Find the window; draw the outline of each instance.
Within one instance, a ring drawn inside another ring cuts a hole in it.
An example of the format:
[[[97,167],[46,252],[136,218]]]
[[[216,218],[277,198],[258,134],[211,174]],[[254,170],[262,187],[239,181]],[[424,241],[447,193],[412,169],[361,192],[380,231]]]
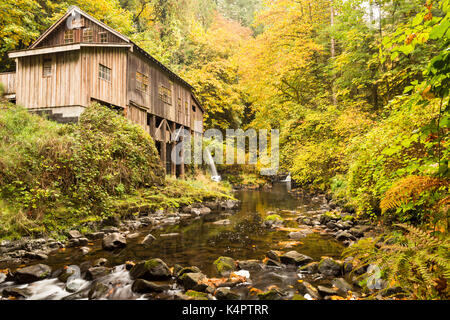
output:
[[[52,59],[48,59],[48,58],[43,60],[43,77],[50,77],[52,74]]]
[[[159,99],[166,103],[170,105],[172,104],[171,99],[172,101],[172,93],[171,89],[168,88],[163,85],[160,85],[159,90]]]
[[[83,42],[92,42],[93,40],[93,36],[92,29],[90,28],[87,28],[83,29]]]
[[[181,119],[182,111],[182,99],[180,98],[178,98],[177,103],[178,115],[179,119]]]
[[[99,78],[100,78],[107,81],[111,81],[111,69],[101,64],[99,64]]]
[[[196,112],[196,106],[194,105],[192,105],[192,111],[195,112]]]
[[[74,41],[74,34],[73,30],[66,30],[64,33],[64,43],[66,44],[75,42]]]
[[[106,43],[108,41],[107,37],[107,33],[105,32],[101,32],[100,34],[99,32],[100,42],[102,43]]]
[[[149,83],[149,77],[139,72],[136,72],[136,89],[143,92],[147,92],[148,91]]]

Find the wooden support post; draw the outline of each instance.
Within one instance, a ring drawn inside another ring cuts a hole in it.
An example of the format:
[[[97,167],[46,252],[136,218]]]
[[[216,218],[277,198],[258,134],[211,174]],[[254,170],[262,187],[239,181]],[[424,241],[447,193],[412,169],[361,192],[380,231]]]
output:
[[[155,139],[156,127],[156,119],[155,115],[150,115],[150,134],[153,139]]]
[[[185,173],[184,155],[184,137],[181,137],[181,142],[182,146],[181,151],[181,157],[180,174],[180,178],[184,179]]]
[[[166,169],[166,158],[167,160],[166,153],[167,152],[166,145],[166,122],[165,124],[166,120],[164,119],[161,121],[165,122],[161,124],[161,153],[160,155],[162,164],[165,169]]]
[[[170,159],[171,167],[171,174],[175,176],[176,176],[176,163],[172,161],[171,157]],[[170,150],[172,156],[172,153],[176,147],[176,142],[172,142],[171,140],[170,145]],[[173,133],[176,129],[176,124],[173,122],[171,122],[170,127],[170,131]]]

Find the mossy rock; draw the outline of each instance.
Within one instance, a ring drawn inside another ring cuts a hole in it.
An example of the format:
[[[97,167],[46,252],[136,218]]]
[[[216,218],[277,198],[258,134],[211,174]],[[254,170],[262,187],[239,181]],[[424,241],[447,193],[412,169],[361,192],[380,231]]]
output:
[[[231,272],[236,270],[236,265],[235,260],[229,257],[222,257],[224,256],[220,257],[215,261],[214,260],[214,264],[218,273],[222,276],[228,276]]]
[[[299,294],[294,294],[291,300],[307,300],[303,295]]]
[[[325,257],[319,262],[318,269],[320,273],[325,275],[326,276],[340,276],[342,273],[342,263],[331,258],[327,257]]]
[[[276,214],[271,214],[273,215],[266,216],[264,220],[265,221],[278,221],[283,222],[284,220],[280,215]]]
[[[257,295],[260,301],[261,300],[277,300],[281,299],[281,294],[278,290],[274,289],[272,289],[270,290],[265,292],[259,293]]]
[[[192,298],[196,300],[209,300],[208,298],[208,294],[206,293],[196,291],[192,290],[188,290],[185,294],[187,296]]]

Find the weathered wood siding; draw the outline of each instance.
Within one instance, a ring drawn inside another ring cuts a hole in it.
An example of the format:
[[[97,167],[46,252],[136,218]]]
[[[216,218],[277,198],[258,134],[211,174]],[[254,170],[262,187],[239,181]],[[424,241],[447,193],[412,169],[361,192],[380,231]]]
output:
[[[150,133],[150,128],[147,124],[147,111],[143,109],[133,105],[129,105],[126,110],[126,117],[134,123],[141,125],[142,128],[149,133]]]
[[[21,105],[27,108],[45,108],[59,106],[67,106],[82,105],[81,96],[80,76],[81,72],[80,55],[79,51],[71,51],[59,53],[25,57],[17,59],[16,100],[17,104]],[[51,59],[52,63],[52,70],[50,76],[43,76],[43,63],[44,59]]]
[[[86,47],[81,50],[81,79],[82,105],[87,106],[91,103],[92,99],[118,106],[125,108],[127,104],[126,90],[127,84],[126,74],[127,74],[127,48],[110,48],[94,47],[90,48]],[[99,77],[99,65],[101,64],[111,69],[111,81],[104,80]]]
[[[169,75],[153,62],[139,53],[135,52],[128,52],[128,85],[127,89],[128,93],[128,102],[136,104],[147,110],[150,113],[188,127],[190,126],[190,119],[191,101],[189,89],[177,81],[169,79]],[[136,82],[136,72],[139,72],[149,77],[149,88],[148,92],[144,92],[137,89]],[[166,103],[159,98],[159,90],[160,84],[172,90],[172,97],[171,104]],[[185,102],[188,102],[187,115],[185,109]],[[181,99],[181,109],[178,105],[178,99]]]
[[[9,72],[7,73],[0,73],[0,83],[2,83],[4,88],[4,93],[7,94],[14,94],[16,91],[16,76],[15,72]]]
[[[191,123],[190,126],[192,130],[196,132],[203,133],[203,112],[196,103],[193,103],[191,109],[191,115],[190,119]],[[199,126],[198,123],[201,122],[201,123]],[[193,110],[194,108],[195,110],[195,111]],[[196,124],[197,122],[197,126]]]
[[[74,33],[74,43],[78,43],[83,42],[83,29],[86,28],[91,28],[92,30],[93,38],[92,43],[100,43],[100,33],[105,32],[107,33],[107,43],[125,43],[122,39],[118,37],[114,34],[110,32],[106,29],[99,25],[86,18],[85,17],[84,22],[85,27],[77,29],[73,29]],[[65,20],[60,25],[55,28],[48,36],[39,43],[36,47],[47,47],[61,45],[65,44],[64,41],[64,34],[67,29],[68,31],[67,25]]]

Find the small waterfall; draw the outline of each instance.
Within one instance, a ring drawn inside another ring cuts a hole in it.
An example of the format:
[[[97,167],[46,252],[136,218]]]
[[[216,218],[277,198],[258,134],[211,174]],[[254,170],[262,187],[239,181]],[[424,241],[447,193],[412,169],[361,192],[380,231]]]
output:
[[[206,150],[206,159],[207,163],[210,167],[211,173],[211,178],[212,180],[217,182],[221,181],[221,177],[218,173],[214,162],[210,152],[207,148]]]
[[[291,182],[291,174],[289,173],[284,180],[281,180],[281,182]]]

